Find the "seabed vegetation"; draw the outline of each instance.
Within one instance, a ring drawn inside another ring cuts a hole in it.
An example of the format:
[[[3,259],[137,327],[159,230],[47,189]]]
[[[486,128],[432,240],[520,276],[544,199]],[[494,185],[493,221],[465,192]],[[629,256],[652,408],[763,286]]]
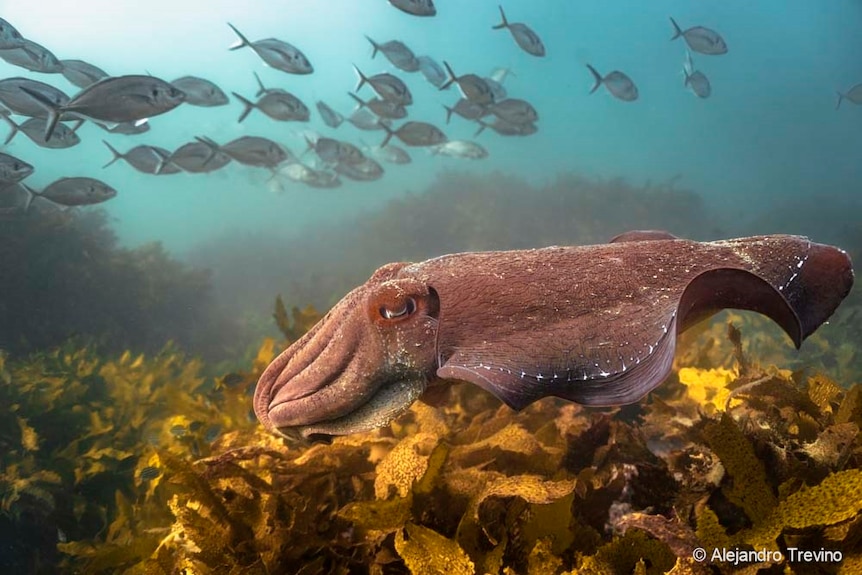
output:
[[[545,574],[858,573],[862,566],[862,383],[834,380],[812,369],[759,363],[787,342],[760,336],[765,320],[749,314],[725,313],[719,320],[703,324],[684,336],[673,377],[641,404],[600,411],[549,398],[516,413],[473,386],[455,385],[436,408],[417,401],[408,414],[382,430],[335,439],[332,444],[292,444],[262,430],[251,416],[250,394],[259,374],[285,343],[266,339],[247,371],[205,378],[202,363],[169,346],[155,355],[124,354],[110,359],[71,344],[15,361],[0,359],[0,437],[3,465],[0,477],[0,523],[7,557],[17,548],[19,571],[134,574],[325,573],[415,574],[530,573]],[[697,547],[781,551],[781,560],[743,564],[694,561],[692,554]],[[287,341],[295,339],[320,317],[313,308],[287,310],[279,298],[274,316]],[[841,563],[791,563],[787,548],[841,551]],[[858,350],[835,354],[830,340],[815,334],[810,347],[849,366]]]

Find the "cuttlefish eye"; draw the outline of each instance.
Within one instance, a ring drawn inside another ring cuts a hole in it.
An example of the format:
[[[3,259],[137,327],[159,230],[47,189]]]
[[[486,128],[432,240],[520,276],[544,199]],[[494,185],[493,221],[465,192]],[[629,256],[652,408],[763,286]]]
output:
[[[405,318],[413,314],[417,309],[417,304],[414,298],[408,296],[400,307],[392,308],[382,305],[379,309],[380,314],[384,319],[391,320],[396,320],[400,318]]]

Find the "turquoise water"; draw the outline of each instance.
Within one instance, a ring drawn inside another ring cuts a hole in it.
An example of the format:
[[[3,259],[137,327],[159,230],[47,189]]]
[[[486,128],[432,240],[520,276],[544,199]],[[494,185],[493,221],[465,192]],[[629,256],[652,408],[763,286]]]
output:
[[[109,135],[91,124],[81,128],[82,145],[66,150],[42,150],[20,135],[4,150],[37,166],[28,183],[38,187],[64,175],[98,176],[120,192],[105,206],[122,241],[131,246],[154,240],[181,254],[228,231],[266,230],[282,234],[372,209],[408,191],[421,192],[441,170],[456,168],[481,173],[502,170],[533,182],[544,183],[567,171],[639,182],[678,179],[732,218],[749,219],[775,203],[828,195],[851,206],[838,212],[858,221],[860,213],[862,109],[847,101],[835,111],[835,93],[862,81],[858,27],[862,6],[850,0],[829,3],[764,1],[753,4],[710,2],[507,2],[504,7],[511,22],[526,22],[544,41],[548,56],[538,59],[520,50],[508,32],[490,30],[500,20],[496,1],[438,1],[435,18],[416,18],[396,10],[385,1],[195,2],[129,2],[81,1],[71,11],[63,2],[41,0],[36,9],[24,2],[0,1],[0,16],[62,58],[84,59],[115,75],[148,72],[167,80],[191,73],[212,80],[225,91],[251,96],[257,88],[251,72],[258,72],[267,86],[285,88],[298,96],[313,110],[310,123],[274,122],[256,110],[242,125],[236,121],[242,108],[236,100],[220,108],[182,107],[151,120],[152,131],[138,136]],[[488,149],[490,158],[476,162],[431,156],[421,149],[411,150],[415,162],[408,166],[386,166],[386,177],[375,183],[349,182],[335,190],[315,190],[289,183],[281,194],[269,190],[266,170],[233,165],[214,173],[156,177],[140,174],[121,162],[102,170],[111,155],[99,140],[104,138],[123,151],[142,142],[172,148],[203,134],[223,143],[244,134],[274,138],[299,154],[304,148],[303,129],[358,143],[378,144],[383,132],[362,132],[346,124],[335,130],[326,127],[312,106],[320,98],[347,116],[354,104],[347,94],[356,85],[353,63],[368,74],[395,70],[415,94],[409,118],[435,123],[451,138],[472,139],[476,124],[456,117],[446,126],[443,105],[455,102],[454,91],[439,92],[420,75],[396,71],[380,54],[373,61],[365,33],[380,42],[400,38],[418,54],[449,62],[457,73],[489,74],[494,67],[510,67],[516,75],[504,81],[510,96],[529,100],[539,112],[538,133],[526,138],[504,138],[488,132],[475,139]],[[684,41],[671,41],[670,15],[684,28],[702,24],[720,32],[730,49],[721,56],[693,55],[695,66],[708,75],[714,93],[702,101],[683,86]],[[316,72],[307,76],[290,75],[267,67],[251,50],[227,51],[235,39],[228,20],[252,40],[276,36],[297,46],[311,59]],[[586,62],[604,73],[617,69],[629,75],[639,87],[640,99],[632,104],[614,99],[603,89],[589,96],[592,81]],[[46,81],[73,95],[77,90],[60,75],[37,74],[0,62],[0,76],[22,75]]]

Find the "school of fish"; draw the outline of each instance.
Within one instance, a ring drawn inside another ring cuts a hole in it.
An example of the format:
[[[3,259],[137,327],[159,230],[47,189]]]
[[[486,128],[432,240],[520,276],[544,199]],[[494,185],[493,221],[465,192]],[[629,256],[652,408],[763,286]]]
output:
[[[450,140],[436,123],[408,118],[414,96],[401,75],[419,73],[440,91],[457,88],[458,100],[444,107],[446,125],[454,115],[476,124],[475,138],[488,129],[501,136],[527,136],[538,132],[539,112],[526,99],[509,97],[503,83],[511,71],[499,67],[486,76],[464,71],[444,60],[441,64],[429,55],[416,55],[402,40],[366,37],[374,61],[380,53],[394,70],[372,74],[354,64],[357,83],[349,93],[357,108],[345,116],[320,99],[311,107],[286,89],[266,86],[256,72],[257,93],[230,92],[241,108],[236,121],[242,122],[251,114],[262,114],[274,121],[307,123],[312,120],[312,109],[327,128],[342,134],[345,121],[360,130],[382,132],[380,145],[360,147],[348,140],[304,130],[306,149],[297,155],[283,144],[261,136],[244,136],[222,144],[203,134],[171,151],[153,144],[140,144],[123,151],[103,140],[112,157],[103,168],[122,160],[139,172],[155,175],[212,172],[233,163],[271,170],[273,180],[287,179],[314,188],[340,187],[343,178],[358,181],[376,181],[386,173],[381,162],[397,165],[411,163],[410,153],[402,146],[425,148],[432,154],[474,160],[488,157],[488,151],[476,141]],[[20,133],[40,147],[58,149],[80,144],[79,127],[90,121],[111,134],[136,135],[150,132],[149,118],[172,111],[181,105],[207,107],[228,106],[231,100],[221,88],[205,78],[189,75],[168,81],[146,74],[110,75],[96,65],[80,60],[57,58],[49,49],[23,36],[13,25],[0,17],[0,57],[8,63],[42,74],[59,74],[81,90],[71,96],[49,83],[19,76],[0,79],[0,116],[9,128],[4,147]],[[0,151],[0,213],[26,212],[36,198],[67,207],[95,204],[115,197],[118,191],[93,177],[78,176],[61,178],[38,191],[24,182],[37,168],[22,159]],[[687,47],[683,66],[684,86],[699,98],[709,98],[713,91],[707,75],[693,64],[692,52],[709,56],[726,54],[729,46],[716,30],[700,25],[683,28],[671,16],[672,40],[683,39]],[[299,47],[278,38],[250,40],[235,24],[227,23],[237,40],[229,51],[250,50],[270,68],[292,75],[312,75],[316,69]],[[589,62],[585,65],[593,80],[590,95],[602,87],[615,98],[629,103],[641,96],[632,77],[619,70],[601,72]],[[503,7],[499,5],[499,21],[488,28],[508,32],[519,49],[539,59],[547,54],[542,38],[526,23],[509,21]],[[433,0],[387,0],[392,7],[412,16],[427,18],[438,14]],[[837,109],[844,100],[862,105],[862,83],[838,93]]]

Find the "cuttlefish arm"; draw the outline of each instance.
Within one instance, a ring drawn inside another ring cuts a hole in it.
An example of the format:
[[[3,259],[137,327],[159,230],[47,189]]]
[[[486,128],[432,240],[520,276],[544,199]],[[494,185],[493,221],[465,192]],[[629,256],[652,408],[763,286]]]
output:
[[[486,389],[517,410],[547,395],[594,405],[617,405],[637,401],[669,375],[678,334],[693,323],[723,308],[749,309],[767,315],[783,328],[797,346],[831,315],[853,285],[850,260],[843,251],[794,236],[769,236],[705,243],[672,238],[657,232],[638,232],[621,235],[611,244],[516,251],[453,254],[414,264],[391,264],[378,270],[367,282],[346,296],[317,326],[278,357],[260,378],[254,408],[265,426],[291,436],[322,437],[380,427],[403,411],[436,379],[467,381]]]

